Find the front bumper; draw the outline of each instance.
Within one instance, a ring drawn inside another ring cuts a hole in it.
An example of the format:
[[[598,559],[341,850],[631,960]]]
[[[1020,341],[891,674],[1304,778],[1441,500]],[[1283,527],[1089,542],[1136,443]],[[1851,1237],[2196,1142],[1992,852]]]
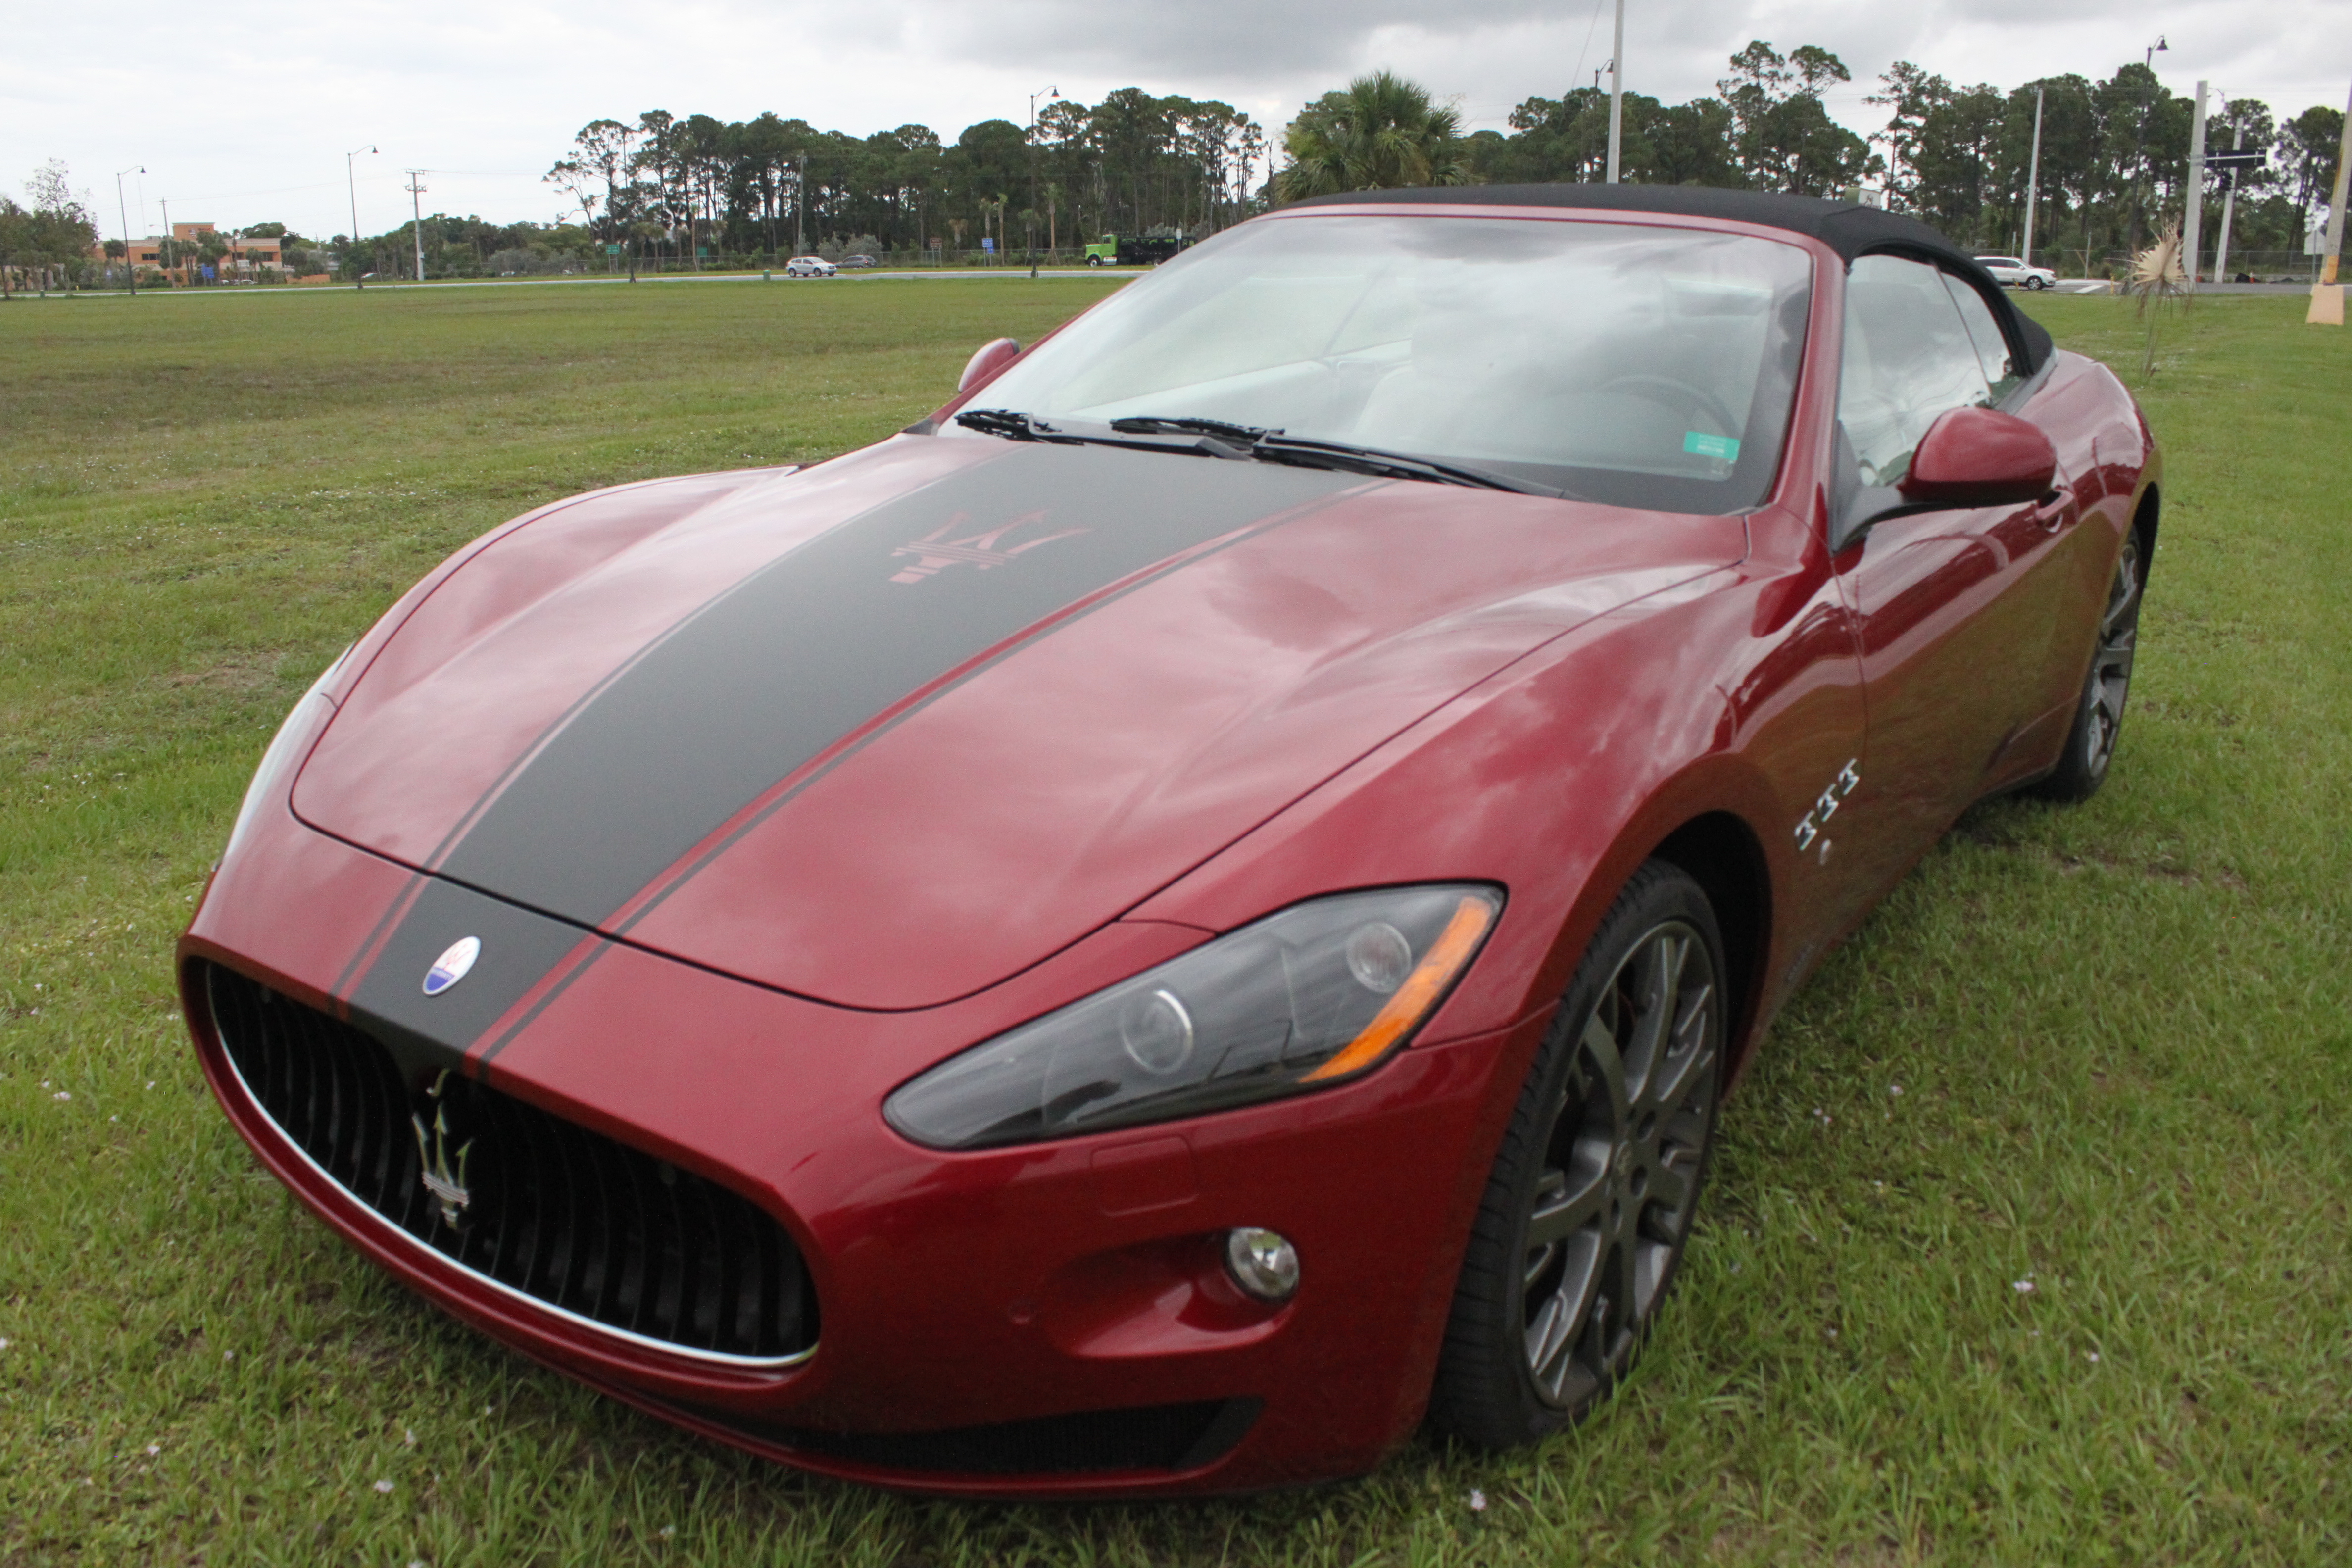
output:
[[[223,872],[181,946],[189,1020],[207,1077],[231,1120],[271,1170],[345,1238],[419,1292],[512,1348],[663,1418],[780,1460],[841,1477],[925,1491],[1066,1496],[1227,1491],[1328,1478],[1366,1470],[1412,1432],[1425,1401],[1464,1238],[1507,1101],[1495,1079],[1534,1048],[1530,1030],[1412,1048],[1367,1079],[1324,1092],[1184,1122],[982,1153],[945,1154],[904,1142],[881,1119],[882,1097],[924,1065],[1199,940],[1176,927],[1115,926],[980,997],[914,1014],[869,1014],[824,1006],[621,945],[609,948],[488,1062],[465,1068],[497,1090],[740,1194],[783,1225],[803,1258],[823,1319],[814,1351],[784,1366],[724,1364],[613,1333],[505,1289],[400,1232],[303,1155],[229,1065],[195,977],[216,962],[315,1009],[347,1014],[332,986],[411,874],[288,821]],[[1237,1225],[1269,1226],[1293,1239],[1304,1264],[1299,1293],[1277,1308],[1245,1299],[1223,1275],[1216,1239]]]

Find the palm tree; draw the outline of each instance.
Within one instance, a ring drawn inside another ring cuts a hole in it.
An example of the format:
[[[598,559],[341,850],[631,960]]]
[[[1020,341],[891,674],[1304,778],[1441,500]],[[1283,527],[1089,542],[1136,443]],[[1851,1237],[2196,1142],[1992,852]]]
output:
[[[1354,79],[1345,90],[1328,93],[1301,112],[1285,132],[1285,148],[1291,161],[1277,178],[1283,200],[1348,191],[1469,184],[1472,176],[1462,153],[1458,110],[1434,107],[1427,89],[1385,70]]]

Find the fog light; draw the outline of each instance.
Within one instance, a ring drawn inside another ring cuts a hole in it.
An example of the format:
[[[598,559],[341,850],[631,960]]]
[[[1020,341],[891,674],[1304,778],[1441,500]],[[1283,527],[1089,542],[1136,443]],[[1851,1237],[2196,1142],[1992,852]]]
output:
[[[1250,1296],[1267,1302],[1286,1301],[1296,1290],[1299,1277],[1299,1260],[1292,1243],[1277,1233],[1259,1227],[1237,1227],[1227,1234],[1224,1260],[1236,1284]]]

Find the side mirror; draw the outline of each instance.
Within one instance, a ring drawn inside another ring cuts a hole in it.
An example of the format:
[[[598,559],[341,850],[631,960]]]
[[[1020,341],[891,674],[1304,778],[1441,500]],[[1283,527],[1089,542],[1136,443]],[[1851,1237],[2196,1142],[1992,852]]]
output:
[[[2057,465],[2055,450],[2046,435],[2029,421],[1989,408],[1974,406],[1953,409],[1937,418],[1921,440],[1897,489],[1906,505],[1958,508],[1990,507],[2039,500],[2050,491]]]
[[[1001,337],[985,344],[973,354],[961,374],[958,387],[959,395],[971,391],[991,379],[1020,354],[1023,346],[1011,337]]]

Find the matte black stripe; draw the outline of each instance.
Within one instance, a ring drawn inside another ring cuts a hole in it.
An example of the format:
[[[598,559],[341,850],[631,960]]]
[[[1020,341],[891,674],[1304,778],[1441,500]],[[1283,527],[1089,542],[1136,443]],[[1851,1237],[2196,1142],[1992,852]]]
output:
[[[827,531],[713,599],[602,686],[482,810],[436,870],[443,878],[555,918],[576,937],[603,924],[776,784],[889,707],[1074,603],[1184,551],[1362,484],[1356,476],[1105,448],[1021,446]],[[466,933],[485,935],[478,971],[435,1004],[473,988],[482,994],[463,1012],[488,1026],[527,994],[560,952],[524,974],[492,961],[490,936],[448,924],[455,910],[421,898],[359,988],[362,997],[405,995],[445,945]],[[461,1050],[474,1037],[442,1035]]]

